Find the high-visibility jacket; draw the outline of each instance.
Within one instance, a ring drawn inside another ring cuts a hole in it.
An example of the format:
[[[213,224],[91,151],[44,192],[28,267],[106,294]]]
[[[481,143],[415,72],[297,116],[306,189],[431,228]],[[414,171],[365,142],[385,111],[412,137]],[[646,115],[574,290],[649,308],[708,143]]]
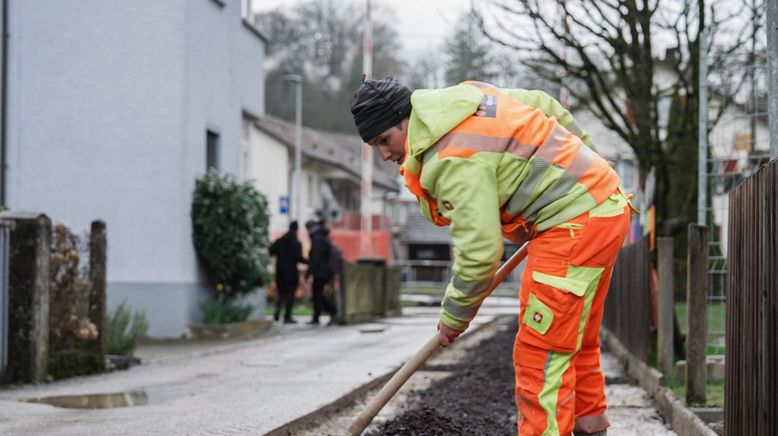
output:
[[[459,85],[439,90],[416,90],[411,97],[412,106],[406,143],[406,156],[401,169],[406,185],[418,198],[422,211],[429,220],[440,226],[450,225],[455,257],[452,280],[447,287],[441,310],[441,321],[450,328],[465,329],[476,314],[503,253],[502,236],[516,243],[528,240],[532,235],[570,220],[602,203],[619,188],[618,174],[586,142],[591,144],[587,135],[564,108],[544,92],[515,89],[502,89],[480,82],[465,82]]]

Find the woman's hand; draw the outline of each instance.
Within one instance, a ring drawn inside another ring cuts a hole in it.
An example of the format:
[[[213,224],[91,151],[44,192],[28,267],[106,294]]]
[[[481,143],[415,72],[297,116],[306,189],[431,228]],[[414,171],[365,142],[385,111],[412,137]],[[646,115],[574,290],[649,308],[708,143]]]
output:
[[[440,343],[441,346],[446,347],[454,342],[457,337],[464,331],[462,330],[455,330],[448,327],[446,325],[439,321],[438,326],[438,331]]]

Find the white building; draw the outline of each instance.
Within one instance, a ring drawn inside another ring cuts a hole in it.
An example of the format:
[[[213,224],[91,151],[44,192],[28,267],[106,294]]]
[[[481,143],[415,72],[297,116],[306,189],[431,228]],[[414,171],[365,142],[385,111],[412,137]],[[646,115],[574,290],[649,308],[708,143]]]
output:
[[[212,166],[228,173],[239,174],[242,119],[259,119],[264,113],[264,37],[244,19],[246,0],[134,0],[130,1],[46,0],[3,0],[8,7],[8,51],[6,55],[6,136],[3,143],[7,156],[7,170],[2,188],[9,209],[41,211],[81,232],[95,219],[106,220],[108,236],[108,303],[110,309],[125,299],[132,308],[146,310],[152,336],[176,336],[199,317],[198,300],[204,295],[205,281],[197,262],[191,238],[190,208],[195,179]]]
[[[302,137],[301,186],[301,226],[306,220],[314,217],[317,206],[321,200],[322,187],[328,184],[341,210],[342,219],[332,224],[337,229],[359,230],[361,154],[362,140],[356,135],[329,133],[303,127]],[[272,213],[270,231],[275,236],[286,231],[291,220],[289,210],[281,213],[281,198],[286,196],[294,206],[291,189],[294,170],[294,124],[271,116],[267,116],[247,126],[244,147],[249,165],[244,168],[244,179],[252,181],[257,190],[267,195]],[[386,200],[398,192],[400,187],[396,177],[400,168],[393,162],[384,162],[374,153],[372,196],[372,211],[375,221],[384,220],[387,213]]]

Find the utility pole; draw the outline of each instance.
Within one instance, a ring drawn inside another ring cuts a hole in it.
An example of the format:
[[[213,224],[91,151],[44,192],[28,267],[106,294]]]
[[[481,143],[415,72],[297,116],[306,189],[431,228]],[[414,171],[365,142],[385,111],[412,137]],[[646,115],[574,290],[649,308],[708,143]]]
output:
[[[778,159],[778,0],[767,0],[767,58],[769,77],[768,97],[770,156],[771,159]]]
[[[701,32],[699,38],[699,91],[698,118],[699,122],[698,135],[698,201],[697,206],[698,212],[697,223],[702,226],[706,226],[707,206],[707,182],[706,178],[707,174],[707,151],[708,145],[707,141],[708,107],[707,77],[708,73],[707,61],[708,41],[708,31],[705,27]]]
[[[371,200],[372,192],[373,152],[371,147],[363,142],[362,150],[361,193],[361,219],[360,254],[363,256],[372,254],[372,244],[371,240],[372,226]],[[366,5],[363,40],[363,72],[365,80],[372,79],[372,34],[371,11],[371,4],[370,0],[366,0]]]

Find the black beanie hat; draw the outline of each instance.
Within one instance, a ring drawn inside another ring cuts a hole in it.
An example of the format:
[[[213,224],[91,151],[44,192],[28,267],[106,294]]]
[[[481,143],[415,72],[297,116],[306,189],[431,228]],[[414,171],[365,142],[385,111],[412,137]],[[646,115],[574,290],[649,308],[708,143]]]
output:
[[[386,130],[399,123],[411,114],[411,91],[396,79],[391,77],[381,80],[365,80],[358,90],[354,94],[351,110],[359,135],[366,142],[374,138]]]

